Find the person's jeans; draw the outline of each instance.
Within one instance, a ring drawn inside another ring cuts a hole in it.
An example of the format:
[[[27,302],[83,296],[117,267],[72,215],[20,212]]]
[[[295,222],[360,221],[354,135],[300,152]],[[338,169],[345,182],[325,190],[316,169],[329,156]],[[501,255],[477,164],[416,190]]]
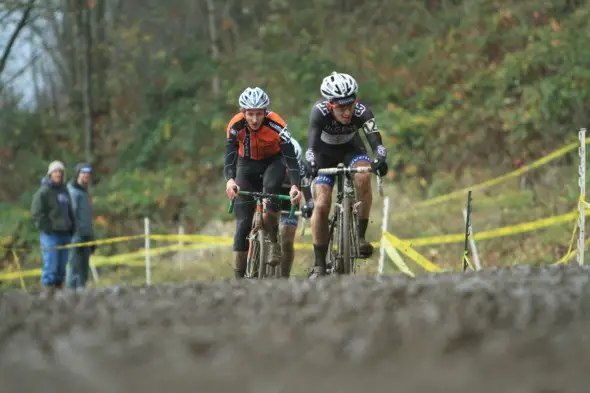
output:
[[[43,263],[41,281],[44,286],[62,286],[65,280],[66,270],[69,254],[69,249],[54,249],[52,248],[69,245],[71,240],[71,236],[42,232],[40,234],[40,242],[42,249],[42,255]]]
[[[85,288],[88,277],[89,267],[89,261],[91,253],[91,247],[87,246],[77,247],[71,249],[68,273],[67,278],[67,288]],[[72,244],[86,242],[90,240],[83,239],[75,235],[72,239]]]

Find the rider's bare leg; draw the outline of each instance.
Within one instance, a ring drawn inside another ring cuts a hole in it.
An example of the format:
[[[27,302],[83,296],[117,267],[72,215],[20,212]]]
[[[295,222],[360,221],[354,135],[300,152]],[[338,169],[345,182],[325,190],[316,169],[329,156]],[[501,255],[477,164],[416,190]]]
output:
[[[359,219],[358,228],[359,243],[361,254],[368,257],[372,254],[372,247],[369,242],[367,242],[365,238],[368,225],[370,212],[372,204],[372,198],[371,173],[358,173],[354,175],[355,191],[356,189],[357,198],[361,203],[358,211]],[[357,162],[352,166],[357,167],[371,166],[369,162],[363,160]]]
[[[264,229],[268,236],[270,243],[269,258],[268,262],[271,263],[276,264],[280,263],[280,246],[278,243],[279,217],[279,213],[273,211],[267,210],[263,217],[264,221]]]
[[[292,267],[294,258],[294,241],[296,233],[297,227],[290,225],[282,225],[280,228],[281,241],[282,261],[281,269],[282,277],[289,278]]]
[[[331,205],[332,191],[332,186],[325,184],[315,184],[315,197],[313,214],[311,218],[312,236],[315,258],[315,266],[325,271],[326,263],[326,257],[328,252],[329,240],[329,214]]]

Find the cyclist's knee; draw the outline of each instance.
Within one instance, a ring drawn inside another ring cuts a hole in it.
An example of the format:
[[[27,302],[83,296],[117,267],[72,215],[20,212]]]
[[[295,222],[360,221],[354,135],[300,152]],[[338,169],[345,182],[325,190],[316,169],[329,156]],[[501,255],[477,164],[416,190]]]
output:
[[[296,231],[296,227],[290,226],[281,226],[280,232],[281,236],[281,247],[284,252],[288,252],[293,251],[294,247],[294,242]]]
[[[354,181],[357,188],[361,190],[369,190],[371,186],[371,173],[357,173],[354,178]]]
[[[361,190],[370,190],[371,184],[371,173],[358,173],[354,175],[354,182],[357,188]],[[353,158],[351,162],[351,166],[356,167],[370,167],[370,162],[369,158],[367,154],[362,154]]]
[[[316,188],[314,204],[314,210],[320,213],[330,209],[331,201],[331,194],[332,188],[326,185],[320,184],[315,187]]]

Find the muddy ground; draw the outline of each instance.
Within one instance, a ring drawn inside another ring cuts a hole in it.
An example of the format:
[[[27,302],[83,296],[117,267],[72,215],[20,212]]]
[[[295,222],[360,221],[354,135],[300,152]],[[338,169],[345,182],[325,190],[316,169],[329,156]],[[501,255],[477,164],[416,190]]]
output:
[[[413,280],[402,276],[382,278],[333,278],[312,282],[300,279],[259,282],[198,282],[142,288],[119,287],[81,292],[64,291],[54,297],[16,292],[0,292],[0,393],[25,392],[60,393],[177,392],[338,392],[525,393],[590,392],[590,270],[563,266],[537,270],[526,267],[491,270],[478,273],[426,275]]]

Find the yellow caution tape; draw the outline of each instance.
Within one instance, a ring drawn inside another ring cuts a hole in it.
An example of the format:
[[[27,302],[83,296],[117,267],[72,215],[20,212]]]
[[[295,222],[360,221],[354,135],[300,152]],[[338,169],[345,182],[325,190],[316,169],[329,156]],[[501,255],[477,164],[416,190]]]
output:
[[[472,271],[474,271],[476,270],[472,264],[471,263],[468,257],[468,253],[466,250],[463,255],[463,271],[467,270],[467,267],[470,267]]]
[[[396,220],[405,219],[410,217],[423,216],[427,214],[431,217],[434,216],[452,211],[453,209],[462,208],[458,203],[453,205],[446,205],[434,206],[429,209],[413,209],[413,207],[409,207],[408,210],[390,215],[389,220]],[[512,201],[518,198],[522,199],[527,196],[533,195],[527,191],[519,191],[517,192],[508,192],[492,197],[487,197],[483,196],[477,198],[477,203],[475,207],[477,209],[485,208],[490,206],[495,207],[508,201]]]
[[[222,242],[227,242],[232,239],[228,237],[223,237],[200,235],[163,235],[153,234],[148,237],[153,240],[174,241],[182,241],[180,240],[195,242],[217,243]],[[85,242],[73,243],[64,246],[41,248],[41,250],[50,249],[68,249],[96,245],[100,245],[124,242],[134,240],[145,239],[147,235],[135,235],[131,236],[116,237]],[[16,248],[9,248],[15,250],[27,251],[30,249]]]
[[[482,240],[506,236],[537,230],[568,222],[572,220],[576,219],[578,212],[573,212],[558,216],[553,216],[543,219],[508,226],[489,231],[479,232],[473,235],[474,240]],[[403,240],[415,247],[421,246],[443,244],[455,243],[464,241],[465,234],[452,234],[422,238],[406,239]],[[585,212],[586,216],[590,215],[590,210]]]
[[[93,256],[92,260],[95,265],[98,265],[128,264],[127,261],[132,261],[136,259],[140,259],[146,257],[146,249],[133,252],[106,257],[97,256]],[[226,244],[189,244],[187,245],[174,245],[150,249],[148,254],[151,256],[156,256],[175,251],[209,249],[218,246],[226,246]],[[145,264],[143,260],[137,263],[137,265],[141,266]]]
[[[145,261],[141,260],[137,260],[145,257],[146,249],[133,252],[111,256],[92,256],[91,259],[92,263],[96,266],[118,265],[139,266],[145,266]],[[150,249],[150,256],[155,256],[167,253],[167,252],[185,250],[208,249],[216,245],[206,244],[189,244],[187,245],[176,245]],[[0,274],[0,281],[8,281],[18,279],[24,277],[37,277],[41,276],[41,269],[32,269],[30,270],[4,273]],[[220,244],[217,246],[226,246],[226,244]]]
[[[135,235],[133,236],[129,236],[110,238],[91,241],[87,242],[73,243],[63,246],[46,248],[40,248],[43,249],[65,249],[81,247],[96,245],[100,245],[116,243],[134,240],[145,238],[145,235]]]
[[[468,187],[443,195],[429,199],[425,201],[419,202],[412,206],[413,209],[431,206],[439,203],[458,198],[463,197],[469,190],[474,191],[479,191],[493,186],[511,178],[517,177],[531,170],[547,164],[547,163],[560,157],[575,149],[579,146],[579,142],[573,142],[535,161],[529,165],[525,165],[514,171],[493,179],[480,183],[480,184]],[[590,137],[586,138],[586,143],[590,143]]]
[[[75,248],[96,245],[100,245],[116,243],[123,242],[145,238],[145,235],[136,235],[132,236],[127,236],[110,238],[91,241],[87,242],[73,243],[63,246],[49,247],[41,247],[38,249],[45,250],[54,249],[54,250]],[[29,251],[33,248],[12,248],[11,246],[10,250]],[[1,248],[8,249],[5,247],[0,247]]]
[[[442,272],[443,270],[439,267],[428,260],[420,254],[413,249],[407,242],[402,240],[398,238],[394,235],[388,232],[385,232],[384,235],[393,247],[398,249],[407,256],[423,267],[426,271],[431,272]]]
[[[17,267],[17,271],[19,275],[21,286],[21,288],[25,291],[27,291],[23,276],[22,276],[21,272],[21,268],[19,259],[17,253],[14,251],[12,251],[12,255],[14,260]]]
[[[187,242],[208,244],[215,245],[231,245],[233,242],[233,237],[223,236],[216,236],[193,234],[186,234],[182,235],[178,234],[150,234],[149,239],[157,241],[183,241]],[[97,240],[86,242],[74,243],[64,246],[45,248],[40,249],[68,249],[96,245],[100,245],[116,243],[147,238],[146,235],[135,235],[133,236],[127,236],[110,238]],[[295,243],[296,249],[313,249],[312,245],[304,243]],[[11,250],[22,251],[29,251],[29,249],[19,248],[7,248]],[[379,246],[379,242],[371,242],[375,246]]]
[[[204,244],[210,243],[208,244],[228,243],[233,241],[233,238],[225,236],[216,236],[193,234],[172,234],[168,235],[154,234],[155,235],[150,235],[150,239],[154,240],[173,241],[184,241],[206,243]]]
[[[578,212],[572,233],[570,239],[568,250],[565,256],[563,257],[555,263],[557,265],[569,262],[570,258],[575,254],[577,254],[578,250],[575,250],[572,252],[575,236],[576,233],[578,228],[578,224],[579,212]]]
[[[392,261],[397,267],[400,271],[412,277],[415,277],[415,275],[403,260],[395,248],[391,244],[384,235],[381,240],[381,241],[387,254]]]
[[[33,269],[29,270],[12,272],[4,273],[0,274],[0,281],[8,281],[20,279],[27,277],[37,277],[41,276],[41,269],[39,268],[37,269]]]

